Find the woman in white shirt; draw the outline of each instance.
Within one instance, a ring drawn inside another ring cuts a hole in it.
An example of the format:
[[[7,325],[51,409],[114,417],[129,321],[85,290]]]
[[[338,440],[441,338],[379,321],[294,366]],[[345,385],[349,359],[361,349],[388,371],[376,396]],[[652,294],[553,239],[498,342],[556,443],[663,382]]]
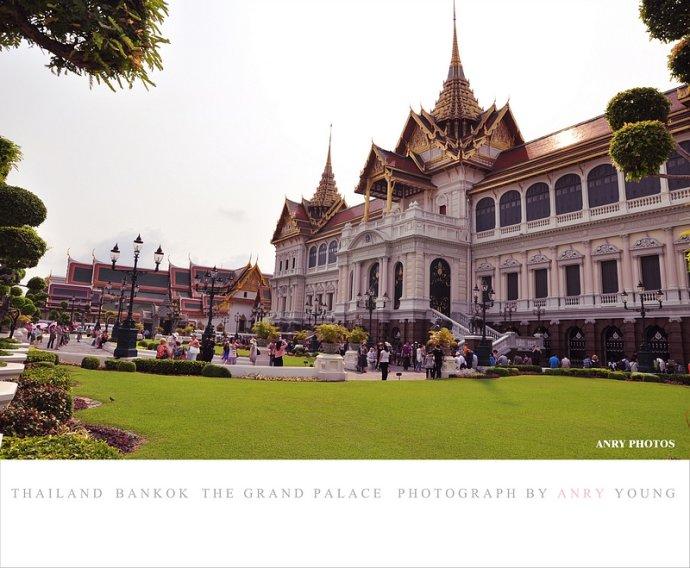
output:
[[[388,346],[384,345],[380,353],[379,358],[379,366],[381,370],[382,380],[387,380],[389,364],[390,360],[390,354]]]

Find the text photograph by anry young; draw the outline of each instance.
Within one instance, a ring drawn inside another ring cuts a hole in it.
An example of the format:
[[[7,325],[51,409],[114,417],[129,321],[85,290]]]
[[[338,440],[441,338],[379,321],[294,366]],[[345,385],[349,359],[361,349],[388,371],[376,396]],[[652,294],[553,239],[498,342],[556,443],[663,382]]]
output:
[[[604,8],[597,22],[573,1],[528,18],[500,0],[493,11],[472,2],[376,2],[371,6],[343,3],[221,3],[217,21],[200,20],[187,3],[146,2],[6,3],[0,6],[0,73],[14,86],[0,110],[0,459],[178,460],[681,459],[690,458],[690,19],[685,2],[643,2]],[[570,38],[560,36],[567,18],[579,32]],[[350,33],[355,22],[365,43]]]

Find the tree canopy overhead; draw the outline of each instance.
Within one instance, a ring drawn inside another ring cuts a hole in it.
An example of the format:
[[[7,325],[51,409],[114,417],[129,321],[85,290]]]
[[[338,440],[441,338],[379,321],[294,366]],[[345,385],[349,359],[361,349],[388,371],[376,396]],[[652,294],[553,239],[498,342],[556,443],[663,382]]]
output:
[[[115,85],[131,87],[139,79],[145,86],[154,85],[148,75],[148,71],[162,68],[162,61],[158,50],[161,44],[169,42],[160,33],[159,27],[168,13],[167,2],[163,0],[3,0],[0,4],[0,49],[17,48],[23,40],[52,54],[47,66],[56,73],[69,72],[80,75],[85,74],[98,83],[103,82],[113,89]]]

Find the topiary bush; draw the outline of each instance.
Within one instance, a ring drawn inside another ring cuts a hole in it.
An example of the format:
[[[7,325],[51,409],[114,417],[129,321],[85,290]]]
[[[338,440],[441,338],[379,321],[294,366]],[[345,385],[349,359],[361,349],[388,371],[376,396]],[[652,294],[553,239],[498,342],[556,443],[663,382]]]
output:
[[[543,373],[547,375],[580,377],[583,378],[609,378],[611,371],[601,368],[558,368],[556,369],[544,369]]]
[[[26,359],[26,363],[30,364],[42,361],[49,361],[55,364],[59,364],[59,358],[57,353],[35,349],[33,348],[29,348]]]
[[[232,375],[229,369],[226,367],[208,363],[210,364],[205,365],[202,371],[201,375],[208,377],[219,377],[230,378]]]
[[[180,360],[166,359],[140,358],[133,359],[137,372],[167,375],[201,375],[203,368],[208,363],[201,361]]]
[[[48,361],[40,361],[35,363],[34,364],[33,362],[32,367],[40,367],[53,368],[55,367],[55,363]]]
[[[635,372],[630,375],[630,380],[638,382],[664,382],[662,378],[658,375],[651,373]]]
[[[627,124],[615,132],[610,143],[609,153],[616,166],[624,172],[628,181],[638,181],[649,176],[657,175],[660,167],[670,156],[674,148],[673,139],[663,123],[659,121],[642,121],[631,124]]]
[[[7,268],[30,268],[35,267],[40,259],[45,253],[47,249],[47,244],[32,227],[26,226],[17,227],[9,226],[0,226],[0,262]]]
[[[136,372],[137,368],[136,369],[136,365],[133,361],[127,360],[118,361],[117,370],[121,372]]]
[[[1,136],[0,137],[0,183],[4,182],[11,169],[16,166],[16,163],[20,161],[22,156],[19,146],[13,142]]]
[[[513,367],[486,367],[483,372],[489,376],[493,375],[502,376],[516,376],[521,374],[517,368]]]
[[[84,433],[68,433],[60,435],[17,438],[18,437],[6,437],[0,449],[0,458],[5,459],[116,459],[120,457],[119,452],[103,441],[93,439]]]
[[[542,374],[543,370],[541,366],[537,365],[510,365],[510,367],[519,370],[522,374],[529,373]]]
[[[642,0],[640,4],[640,17],[647,27],[651,37],[666,42],[677,40],[686,35],[690,29],[690,8],[686,0]]]
[[[93,356],[87,356],[82,359],[81,367],[85,369],[96,370],[100,368],[100,358]]]
[[[666,96],[657,89],[644,87],[640,87],[623,91],[615,95],[608,103],[605,114],[612,131],[616,131],[622,128],[625,124],[643,121],[659,121],[666,124],[670,110],[670,103]]]
[[[46,219],[47,213],[46,207],[39,197],[23,188],[0,184],[0,217],[4,226],[13,226],[18,227],[24,225],[35,227],[39,225]]]
[[[685,84],[690,83],[690,36],[687,36],[674,46],[669,55],[668,60],[668,66],[673,76]]]
[[[628,380],[630,374],[626,372],[620,371],[610,371],[609,374],[608,378],[610,379],[617,380]]]
[[[23,386],[40,385],[47,384],[61,388],[68,391],[74,383],[71,377],[71,372],[67,368],[54,366],[48,367],[32,365],[31,367],[24,370],[17,381],[21,388]]]

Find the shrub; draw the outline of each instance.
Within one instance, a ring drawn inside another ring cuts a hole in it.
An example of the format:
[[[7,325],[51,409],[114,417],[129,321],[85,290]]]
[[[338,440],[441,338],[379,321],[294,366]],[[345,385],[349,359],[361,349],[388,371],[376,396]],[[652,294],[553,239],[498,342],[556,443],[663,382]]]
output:
[[[230,370],[226,367],[209,363],[205,365],[203,369],[201,375],[209,377],[224,377],[229,378],[232,376]]]
[[[38,226],[45,220],[47,213],[46,207],[40,198],[34,194],[22,188],[5,185],[0,184],[0,217],[4,226],[13,226],[18,227],[24,225],[34,227]]]
[[[666,96],[655,88],[634,88],[618,93],[609,101],[605,114],[607,120],[612,130],[616,131],[622,128],[625,124],[643,121],[659,121],[663,123],[667,122],[670,109],[670,103]]]
[[[20,376],[18,383],[21,386],[41,385],[46,384],[58,387],[68,391],[73,384],[73,380],[70,372],[67,368],[54,366],[50,367],[38,366],[32,365],[31,367],[24,370]]]
[[[601,368],[559,368],[555,369],[545,369],[543,372],[548,375],[580,377],[585,378],[608,378],[610,373],[609,370]]]
[[[669,55],[668,61],[668,65],[672,75],[682,82],[685,83],[690,83],[690,36],[687,36],[674,46]]]
[[[166,359],[138,358],[133,360],[138,372],[167,375],[200,375],[204,367],[207,363],[202,361],[178,360]]]
[[[651,373],[636,372],[630,375],[630,380],[638,382],[663,382],[663,379],[658,375]]]
[[[0,136],[0,183],[4,182],[5,179],[11,170],[21,158],[21,152],[19,146],[10,140]]]
[[[341,325],[333,323],[323,323],[315,327],[316,338],[323,343],[336,344],[345,341],[349,333],[345,327]]]
[[[142,348],[147,350],[151,350],[155,351],[157,348],[160,342],[159,340],[141,340],[138,342],[138,346]]]
[[[429,332],[429,340],[433,346],[437,346],[443,349],[448,349],[455,343],[455,339],[451,331],[444,327],[442,327],[434,332],[433,330]]]
[[[647,27],[651,37],[666,42],[677,40],[687,34],[690,27],[690,11],[687,7],[687,3],[682,0],[642,0],[640,7],[640,17]]]
[[[0,356],[10,356],[14,354],[12,352],[1,349],[0,350]]]
[[[59,358],[57,353],[30,348],[28,351],[27,356],[26,363],[35,363],[41,361],[48,361],[52,362],[57,365],[59,362]]]
[[[609,374],[608,378],[610,379],[617,380],[626,380],[630,377],[629,373],[624,372],[620,371],[610,371]]]
[[[47,244],[32,227],[24,226],[18,227],[0,226],[0,260],[5,268],[30,268],[35,267],[40,259],[45,253],[47,249]]]
[[[368,339],[369,335],[363,328],[359,327],[355,327],[349,334],[348,338],[349,342],[356,344],[360,344]]]
[[[277,338],[279,334],[279,328],[273,324],[268,320],[264,320],[257,321],[252,328],[253,333],[255,333],[259,339],[270,339]]]
[[[510,365],[511,369],[512,368],[518,369],[521,373],[531,373],[542,374],[543,370],[541,366],[537,365]]]
[[[100,358],[93,356],[87,356],[82,359],[81,367],[85,369],[96,370],[100,368]]]
[[[638,181],[648,176],[657,175],[660,167],[670,156],[674,148],[674,144],[669,132],[663,123],[659,121],[642,121],[625,125],[614,133],[610,143],[609,153],[616,166],[625,172],[627,181]]]
[[[309,334],[310,333],[306,330],[302,330],[295,332],[293,338],[295,342],[296,343],[303,344],[306,340]]]
[[[484,369],[485,373],[489,375],[506,376],[516,376],[521,374],[517,368],[513,367],[488,367]]]
[[[118,361],[117,370],[121,372],[134,372],[137,370],[136,365],[133,361],[127,360]]]
[[[690,385],[690,374],[674,374],[667,376],[670,380],[679,382],[685,385]]]
[[[0,432],[6,436],[15,436],[19,437],[30,436],[39,436],[54,433],[57,429],[60,423],[55,417],[46,414],[34,408],[24,406],[13,401],[13,403],[0,413]],[[5,446],[6,438],[0,450],[1,451]]]
[[[0,361],[0,367],[3,367],[7,366],[7,363],[3,361]]]
[[[59,422],[63,422],[71,418],[73,411],[73,407],[72,398],[68,391],[60,387],[50,384],[30,384],[24,383],[18,389],[12,404],[33,408],[49,416],[53,417]]]
[[[95,440],[83,433],[69,433],[60,435],[22,438],[9,437],[4,440],[0,452],[0,458],[5,459],[116,459],[120,455],[117,450],[109,446],[105,441]]]
[[[33,363],[32,366],[33,368],[38,367],[53,368],[55,367],[55,363],[50,361],[38,361],[40,362]]]

